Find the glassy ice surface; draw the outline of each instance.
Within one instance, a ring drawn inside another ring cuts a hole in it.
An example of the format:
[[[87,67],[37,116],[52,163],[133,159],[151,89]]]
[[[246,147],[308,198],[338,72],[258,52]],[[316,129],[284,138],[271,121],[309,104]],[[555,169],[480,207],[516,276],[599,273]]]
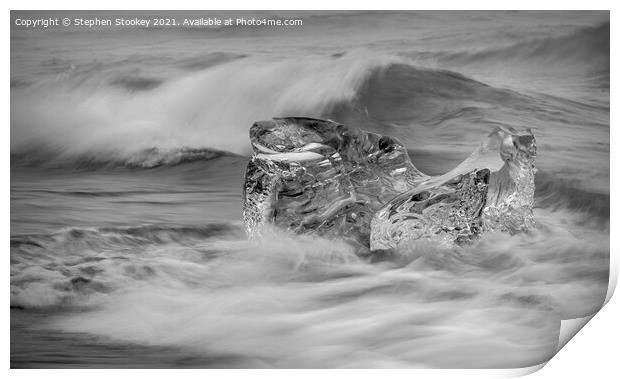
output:
[[[492,174],[486,206],[483,211],[483,220],[485,228],[489,230],[499,230],[513,233],[519,231],[526,231],[534,227],[533,210],[535,185],[534,184],[536,169],[534,163],[536,155],[536,141],[531,131],[517,131],[513,129],[507,130],[496,130],[489,138],[500,142],[499,152],[504,163],[500,170]]]
[[[500,231],[512,233],[529,230],[534,226],[533,213],[536,145],[534,136],[530,130],[517,131],[511,128],[498,128],[492,132],[470,156],[454,169],[443,175],[431,178],[393,199],[376,213],[372,221],[370,250],[380,250],[394,248],[401,244],[423,239],[441,242],[460,243],[470,241],[482,231]]]
[[[403,192],[428,178],[414,167],[403,144],[394,138],[362,131],[329,121],[304,118],[282,118],[255,123],[251,128],[250,137],[255,154],[247,168],[244,192],[244,220],[249,236],[255,236],[265,223],[274,224],[298,233],[316,232],[322,235],[341,236],[364,247],[369,246],[370,224],[374,212],[396,195]]]
[[[326,236],[339,236],[364,248],[379,250],[395,248],[402,243],[420,240],[430,240],[445,243],[462,243],[474,239],[482,230],[498,230],[512,233],[527,230],[534,225],[532,211],[533,204],[536,145],[532,131],[519,131],[509,128],[498,128],[461,164],[446,174],[433,177],[423,174],[413,166],[402,143],[394,138],[366,132],[329,121],[305,118],[280,118],[255,123],[250,130],[250,137],[255,154],[248,165],[245,180],[243,212],[247,233],[256,237],[265,224],[272,224],[297,233],[315,233]]]
[[[393,248],[403,242],[424,239],[429,239],[440,243],[465,242],[478,235],[482,226],[481,214],[487,195],[489,180],[489,169],[484,169],[453,177],[446,181],[425,183],[396,197],[376,213],[371,223],[371,250],[380,250]]]

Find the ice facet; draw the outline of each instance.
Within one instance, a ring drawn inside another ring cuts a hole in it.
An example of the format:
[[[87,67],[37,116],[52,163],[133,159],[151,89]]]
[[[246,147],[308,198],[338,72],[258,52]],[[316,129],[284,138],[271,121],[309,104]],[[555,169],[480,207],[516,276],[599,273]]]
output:
[[[250,130],[250,138],[255,153],[248,165],[245,178],[243,216],[247,232],[251,237],[258,236],[265,225],[275,225],[297,233],[312,233],[343,238],[370,250],[383,250],[395,248],[403,243],[422,240],[458,243],[469,241],[486,229],[511,232],[526,231],[534,225],[532,210],[533,205],[536,144],[531,130],[520,131],[510,128],[496,128],[472,154],[454,169],[443,175],[430,177],[417,170],[411,162],[403,144],[394,138],[363,131],[330,121],[307,118],[277,118],[255,123]]]
[[[521,231],[526,231],[534,227],[533,209],[535,185],[534,181],[536,170],[535,166],[536,148],[536,141],[531,130],[519,131],[512,129],[498,129],[489,137],[501,140],[499,152],[504,164],[500,170],[492,173],[486,205],[483,211],[483,221],[485,230],[498,230],[513,233]]]
[[[447,179],[431,180],[409,191],[397,196],[375,214],[371,222],[371,238],[370,247],[372,251],[392,249],[400,245],[420,240],[426,240],[446,244],[466,242],[477,236],[482,227],[481,214],[486,201],[490,174],[489,169],[481,169]]]

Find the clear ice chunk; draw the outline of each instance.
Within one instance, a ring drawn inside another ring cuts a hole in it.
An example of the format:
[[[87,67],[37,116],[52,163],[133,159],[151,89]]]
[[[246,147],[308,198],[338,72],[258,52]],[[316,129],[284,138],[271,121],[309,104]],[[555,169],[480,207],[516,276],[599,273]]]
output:
[[[250,237],[257,236],[264,225],[271,224],[299,233],[315,232],[322,235],[340,236],[368,247],[370,235],[370,222],[375,211],[392,198],[428,178],[414,167],[403,144],[394,138],[366,132],[329,121],[306,118],[277,118],[272,120],[257,122],[250,128],[250,139],[255,153],[248,165],[246,172],[243,213],[246,230]]]
[[[404,145],[395,138],[350,128],[332,121],[292,117],[256,122],[249,131],[254,153],[245,172],[243,215],[247,232],[250,237],[258,236],[265,225],[274,225],[298,233],[311,233],[344,238],[368,250],[392,249],[408,241],[428,240],[460,243],[471,240],[484,230],[499,230],[513,233],[534,227],[532,209],[533,204],[536,145],[532,131],[518,131],[511,128],[497,128],[466,160],[446,174],[433,177],[423,174],[411,162]]]

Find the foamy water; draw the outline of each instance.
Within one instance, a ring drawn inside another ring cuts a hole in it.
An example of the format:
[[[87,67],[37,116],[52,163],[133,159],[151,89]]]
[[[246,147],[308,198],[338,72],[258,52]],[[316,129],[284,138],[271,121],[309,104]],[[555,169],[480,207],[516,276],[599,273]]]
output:
[[[304,27],[297,30],[118,30],[105,32],[59,31],[45,34],[12,30],[11,65],[11,251],[12,365],[18,367],[119,367],[477,367],[525,367],[547,361],[557,349],[560,320],[586,316],[600,309],[606,294],[609,266],[609,13],[572,12],[507,13],[369,13],[352,14],[302,14]],[[260,241],[247,241],[241,225],[241,186],[249,149],[248,128],[256,120],[289,115],[329,118],[371,131],[397,136],[408,145],[413,163],[424,172],[438,175],[456,166],[494,126],[532,127],[538,142],[535,231],[522,235],[488,234],[470,246],[447,249],[421,245],[406,247],[386,261],[359,258],[345,242],[291,235],[277,229]]]

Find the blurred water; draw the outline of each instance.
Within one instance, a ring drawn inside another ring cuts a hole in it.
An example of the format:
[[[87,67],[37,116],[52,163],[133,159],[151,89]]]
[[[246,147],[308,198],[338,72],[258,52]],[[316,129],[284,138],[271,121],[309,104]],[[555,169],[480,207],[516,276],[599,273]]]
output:
[[[286,12],[284,16],[304,19],[304,26],[296,29],[243,28],[203,30],[158,30],[118,29],[105,31],[55,30],[47,33],[13,29],[11,35],[11,359],[13,367],[519,367],[542,363],[555,353],[560,319],[582,317],[599,309],[606,294],[609,262],[609,12]],[[254,120],[290,115],[329,118],[364,129],[397,136],[408,145],[413,163],[423,172],[440,175],[456,165],[497,125],[532,128],[538,140],[536,231],[528,236],[489,235],[469,247],[445,250],[418,245],[387,262],[371,263],[354,256],[351,248],[342,242],[291,236],[279,230],[262,242],[247,242],[241,226],[241,188],[249,146],[247,131]]]

